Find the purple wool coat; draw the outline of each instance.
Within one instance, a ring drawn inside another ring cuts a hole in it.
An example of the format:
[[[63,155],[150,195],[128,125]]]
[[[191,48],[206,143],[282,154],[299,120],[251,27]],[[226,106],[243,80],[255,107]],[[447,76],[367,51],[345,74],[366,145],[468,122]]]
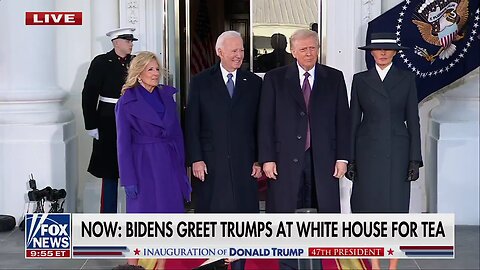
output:
[[[138,197],[134,199],[127,198],[126,208],[128,213],[179,213],[184,212],[184,200],[189,200],[191,189],[186,173],[183,138],[173,94],[178,91],[170,86],[161,85],[153,91],[160,91],[160,96],[165,108],[163,119],[142,96],[140,91],[147,91],[140,84],[127,90],[117,103],[115,109],[117,129],[117,144],[119,169],[121,185],[125,186],[138,185]]]

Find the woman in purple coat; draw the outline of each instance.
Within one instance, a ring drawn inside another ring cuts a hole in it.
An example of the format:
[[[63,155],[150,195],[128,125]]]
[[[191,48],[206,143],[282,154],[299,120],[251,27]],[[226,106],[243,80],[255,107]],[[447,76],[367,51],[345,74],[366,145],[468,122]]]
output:
[[[183,137],[173,96],[177,91],[174,87],[158,84],[161,76],[161,68],[157,56],[150,52],[140,52],[131,62],[126,82],[122,89],[122,95],[116,106],[117,141],[119,168],[121,185],[125,188],[127,200],[126,205],[127,213],[184,213],[184,201],[189,200],[191,188],[187,178],[184,157],[184,150]]]

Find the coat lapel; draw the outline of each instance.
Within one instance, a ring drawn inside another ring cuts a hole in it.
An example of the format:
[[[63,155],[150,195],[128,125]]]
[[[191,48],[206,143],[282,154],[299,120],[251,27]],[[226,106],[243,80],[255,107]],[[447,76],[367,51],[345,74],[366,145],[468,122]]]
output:
[[[301,87],[300,86],[300,81],[298,69],[296,62],[295,62],[291,64],[290,65],[286,73],[286,88],[292,97],[301,108],[306,111],[306,106]]]
[[[401,73],[396,67],[392,65],[383,82],[384,86],[384,88],[387,92],[392,89],[396,87],[395,86],[399,85],[401,80],[403,77]]]
[[[323,89],[327,84],[325,83],[328,78],[327,73],[322,65],[318,64],[316,64],[315,71],[314,83],[312,87],[312,92],[310,98],[310,103],[311,105],[313,99],[317,99],[319,98],[321,94],[325,93],[324,89]]]
[[[128,91],[132,91],[132,95],[130,96],[130,100],[127,101],[125,105],[127,107],[127,111],[131,114],[140,119],[158,126],[162,126],[164,125],[162,120],[156,111],[152,108],[150,104],[147,103],[139,91],[147,91],[140,86],[136,86],[134,89],[126,90]],[[154,90],[159,92],[159,89]]]
[[[177,119],[170,114],[172,114],[176,113],[176,110],[171,110],[167,108],[168,104],[170,104],[172,99],[172,95],[173,95],[170,91],[166,91],[166,89],[164,89],[160,88],[155,91],[159,91],[160,96],[165,109],[164,113],[163,118],[157,117],[160,119],[164,126],[169,126],[173,120]],[[157,115],[159,113],[155,112],[156,116]]]
[[[386,97],[388,97],[388,95],[385,90],[384,87],[383,83],[375,68],[371,68],[367,73],[366,76],[365,81],[369,86],[382,95]]]
[[[230,103],[232,99],[229,94],[225,82],[222,77],[222,74],[220,68],[220,63],[217,63],[212,69],[210,74],[212,77],[212,91],[214,91],[213,96],[220,99],[225,100],[229,103]]]
[[[232,99],[232,106],[235,106],[241,98],[241,97],[245,95],[245,91],[248,91],[248,86],[247,88],[248,82],[245,74],[246,73],[240,70],[237,70],[235,85],[234,92]]]

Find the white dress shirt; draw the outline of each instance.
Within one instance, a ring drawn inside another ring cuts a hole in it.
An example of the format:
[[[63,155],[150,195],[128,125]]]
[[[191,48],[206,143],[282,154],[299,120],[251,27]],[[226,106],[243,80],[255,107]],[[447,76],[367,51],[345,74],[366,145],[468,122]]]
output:
[[[222,77],[224,81],[225,85],[227,83],[228,79],[227,75],[230,73],[233,75],[232,78],[234,84],[235,86],[236,78],[236,74],[237,70],[236,70],[232,72],[227,71],[222,65],[220,62],[220,67],[222,75]]]
[[[313,86],[315,74],[315,66],[314,64],[313,68],[308,71],[306,71],[297,63],[299,73],[300,85],[301,89],[303,87],[303,83],[305,78],[304,74],[306,73],[304,72],[308,72],[310,76],[309,75],[308,80],[310,84],[311,89],[313,90]]]

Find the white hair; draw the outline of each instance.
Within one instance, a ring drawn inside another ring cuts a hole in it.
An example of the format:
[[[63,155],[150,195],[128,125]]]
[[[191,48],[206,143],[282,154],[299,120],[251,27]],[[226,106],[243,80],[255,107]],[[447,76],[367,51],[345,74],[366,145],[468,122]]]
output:
[[[230,30],[231,31],[226,31],[219,35],[219,36],[217,39],[215,47],[215,51],[217,52],[219,48],[222,48],[223,46],[224,41],[229,38],[242,38],[240,33],[236,31]]]

